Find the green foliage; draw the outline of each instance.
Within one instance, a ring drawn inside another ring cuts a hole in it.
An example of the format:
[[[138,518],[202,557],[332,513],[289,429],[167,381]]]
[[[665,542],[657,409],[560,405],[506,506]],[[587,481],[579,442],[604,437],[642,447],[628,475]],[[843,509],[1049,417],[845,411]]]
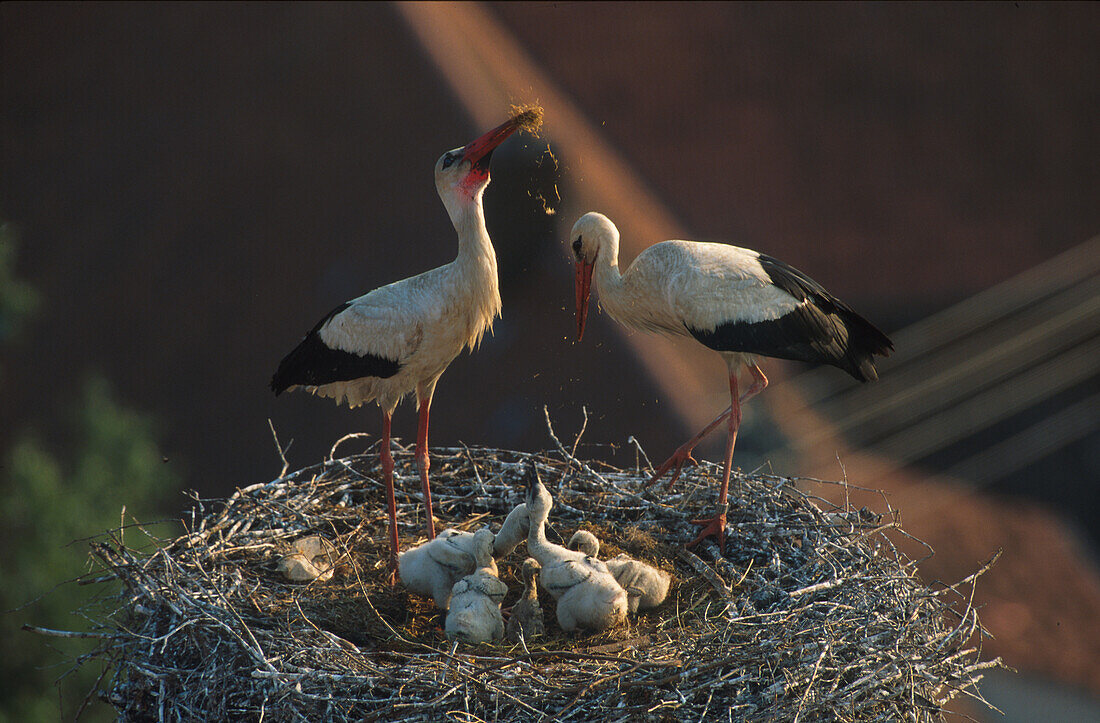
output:
[[[15,234],[10,224],[0,222],[0,344],[8,341],[17,334],[26,318],[30,316],[37,307],[39,302],[38,293],[28,284],[14,278],[14,265],[17,248]]]
[[[66,453],[51,449],[36,433],[25,430],[12,434],[13,445],[0,456],[0,562],[4,578],[0,590],[0,722],[56,720],[60,698],[66,717],[72,717],[100,671],[84,668],[67,677],[61,696],[54,682],[71,668],[73,658],[89,649],[89,640],[42,638],[20,630],[23,623],[58,629],[79,630],[88,628],[85,620],[73,614],[89,601],[90,590],[67,581],[87,572],[87,543],[76,541],[121,526],[123,504],[127,510],[127,521],[156,519],[164,501],[180,487],[175,472],[161,462],[155,425],[148,416],[120,407],[104,378],[88,379],[67,423],[50,436],[66,440]],[[40,301],[36,289],[14,277],[16,238],[11,225],[0,222],[0,347],[11,343],[31,318]],[[102,704],[89,710],[86,720],[113,720],[112,711]]]
[[[70,667],[70,660],[90,647],[85,640],[53,639],[47,641],[19,629],[23,623],[69,630],[87,629],[84,620],[71,614],[88,602],[89,589],[73,584],[58,584],[87,572],[87,543],[73,541],[119,527],[124,504],[127,522],[156,520],[165,500],[179,489],[179,479],[158,452],[156,427],[149,417],[118,405],[104,379],[94,378],[86,383],[70,429],[71,453],[61,454],[50,450],[36,434],[22,434],[7,454],[0,472],[0,539],[3,551],[4,583],[0,588],[0,609],[7,610],[35,601],[0,618],[0,681],[5,689],[0,698],[0,721],[33,721],[57,719],[58,696],[54,681]],[[65,681],[62,697],[66,716],[71,717],[102,669],[81,669]],[[111,711],[101,704],[87,718],[112,719]],[[141,532],[132,529],[127,532],[127,541],[137,540]]]

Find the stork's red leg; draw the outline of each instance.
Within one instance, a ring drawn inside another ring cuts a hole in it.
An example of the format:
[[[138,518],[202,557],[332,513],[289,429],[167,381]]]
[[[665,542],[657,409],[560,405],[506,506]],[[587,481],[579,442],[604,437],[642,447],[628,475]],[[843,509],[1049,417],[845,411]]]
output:
[[[663,463],[656,469],[653,475],[645,485],[646,490],[653,485],[670,470],[675,470],[668,484],[670,488],[676,481],[680,475],[685,464],[689,462],[693,463],[697,461],[690,455],[694,448],[730,414],[730,409],[727,409],[697,434],[681,446]]]
[[[654,474],[645,485],[646,490],[657,482],[661,477],[671,469],[676,468],[674,473],[668,484],[670,488],[676,482],[682,471],[683,466],[689,462],[696,463],[691,454],[692,450],[723,421],[730,415],[733,408],[732,404],[702,430],[676,450],[673,455],[655,470]],[[751,364],[750,369],[755,381],[736,401],[741,404],[762,391],[768,385],[768,380],[756,364]]]
[[[430,397],[420,403],[417,444],[417,458],[422,486],[427,523],[427,535],[429,540],[434,539],[435,535],[430,485],[428,475],[430,465],[427,440],[430,408],[431,401]]]
[[[391,427],[391,417],[390,413],[383,411],[383,435],[380,453],[380,459],[383,472],[387,498],[389,534],[391,547],[390,570],[390,579],[391,585],[396,584],[396,578],[398,563],[399,544],[397,531],[396,510],[396,505],[393,478],[394,462],[390,449]]]
[[[767,388],[769,381],[757,364],[753,363],[749,365],[749,370],[754,379],[753,383],[740,397],[738,401],[741,405]]]
[[[749,369],[755,381],[744,394],[739,396],[735,368],[730,368],[730,377],[731,407],[728,413],[729,417],[728,433],[726,449],[724,474],[718,501],[718,513],[714,518],[692,521],[704,526],[697,537],[687,547],[692,547],[713,534],[718,536],[719,550],[725,550],[725,539],[726,515],[728,508],[728,488],[732,470],[732,457],[737,435],[742,418],[741,404],[757,394],[767,386],[768,380],[756,364],[751,364]]]
[[[703,528],[695,539],[686,546],[693,547],[709,536],[717,535],[720,550],[724,550],[728,487],[732,466],[732,458],[737,434],[742,417],[739,399],[735,369],[731,369],[729,379],[731,394],[731,407],[728,416],[728,430],[723,481],[720,491],[718,503],[719,512],[714,518],[694,520],[693,524],[703,525]]]

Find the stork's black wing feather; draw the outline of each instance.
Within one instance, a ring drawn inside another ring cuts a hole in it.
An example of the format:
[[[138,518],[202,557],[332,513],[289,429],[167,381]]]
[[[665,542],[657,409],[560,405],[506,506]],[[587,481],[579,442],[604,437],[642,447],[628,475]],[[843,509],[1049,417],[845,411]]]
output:
[[[326,315],[280,363],[270,383],[271,389],[278,395],[292,386],[318,386],[334,382],[349,381],[366,377],[389,378],[397,373],[401,366],[398,361],[377,355],[369,354],[361,355],[330,347],[323,342],[318,333],[327,322],[350,306],[350,302],[342,304]]]
[[[873,361],[873,355],[887,356],[894,347],[887,336],[816,282],[795,268],[770,256],[760,254],[759,261],[772,283],[801,302],[794,310],[776,319],[752,323],[733,321],[721,324],[711,331],[689,329],[690,333],[703,344],[718,351],[741,352],[778,358],[835,365],[863,382],[878,378]]]

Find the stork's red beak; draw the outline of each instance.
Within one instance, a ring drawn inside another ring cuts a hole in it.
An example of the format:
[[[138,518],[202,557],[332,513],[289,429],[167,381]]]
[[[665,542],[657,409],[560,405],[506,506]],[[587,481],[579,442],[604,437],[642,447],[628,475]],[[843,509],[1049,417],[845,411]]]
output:
[[[579,342],[583,337],[589,305],[590,294],[595,260],[590,263],[582,261],[576,261],[576,273],[575,282],[576,304],[577,338]]]
[[[471,162],[471,174],[487,177],[489,160],[493,150],[519,128],[516,118],[512,118],[468,144],[464,147],[462,160]]]

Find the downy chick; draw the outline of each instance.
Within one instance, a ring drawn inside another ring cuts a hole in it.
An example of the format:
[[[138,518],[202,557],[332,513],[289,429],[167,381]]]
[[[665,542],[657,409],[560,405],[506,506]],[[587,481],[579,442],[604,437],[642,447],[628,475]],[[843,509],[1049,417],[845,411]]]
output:
[[[666,599],[672,577],[666,572],[634,559],[624,554],[621,554],[605,562],[617,582],[627,591],[629,611],[631,613],[656,607]],[[582,552],[593,557],[598,555],[600,543],[594,534],[587,530],[578,530],[571,538],[568,544],[569,549]]]
[[[474,533],[450,529],[442,531],[435,539],[399,554],[399,573],[402,583],[412,592],[432,598],[440,609],[447,609],[453,588],[456,582],[473,572],[476,565],[474,555]],[[529,524],[526,504],[521,503],[510,512],[492,543],[492,556],[498,558],[507,555],[527,537]],[[495,563],[490,560],[492,573],[497,574]]]
[[[506,628],[506,634],[509,640],[518,641],[522,638],[526,640],[544,634],[544,626],[543,613],[538,601],[537,586],[537,578],[541,567],[536,559],[528,557],[524,562],[522,568],[522,575],[525,585],[524,595],[513,606]]]
[[[492,558],[494,534],[487,528],[483,528],[473,535],[473,545],[476,568],[473,573],[464,577],[453,586],[450,602],[450,608],[446,618],[445,631],[448,638],[468,643],[486,642],[503,639],[504,627],[500,606],[507,592],[507,585],[497,577],[495,563]]]

